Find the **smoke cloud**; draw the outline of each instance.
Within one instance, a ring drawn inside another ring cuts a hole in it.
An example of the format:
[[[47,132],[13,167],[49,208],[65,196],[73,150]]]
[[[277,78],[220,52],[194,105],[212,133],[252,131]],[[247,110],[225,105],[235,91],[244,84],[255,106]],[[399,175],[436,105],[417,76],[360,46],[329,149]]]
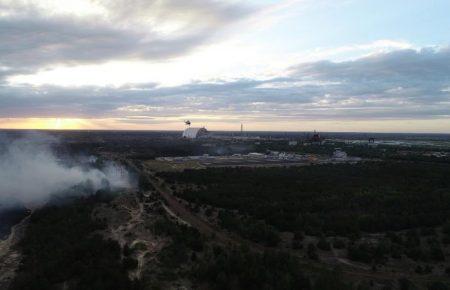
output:
[[[35,134],[15,139],[0,135],[0,200],[12,199],[25,203],[38,203],[45,202],[51,195],[61,193],[74,188],[88,188],[91,193],[101,189],[117,189],[130,187],[130,178],[128,172],[118,165],[112,162],[108,162],[100,167],[95,166],[96,157],[87,158],[81,163],[69,162],[56,155],[52,149],[57,140],[48,136]]]

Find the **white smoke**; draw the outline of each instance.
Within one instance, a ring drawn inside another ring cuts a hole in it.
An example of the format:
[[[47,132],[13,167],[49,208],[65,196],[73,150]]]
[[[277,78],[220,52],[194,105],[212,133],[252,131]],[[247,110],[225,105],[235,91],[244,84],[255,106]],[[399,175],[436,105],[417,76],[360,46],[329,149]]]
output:
[[[38,203],[46,201],[53,194],[62,192],[75,186],[88,184],[91,189],[96,190],[106,188],[114,189],[131,187],[128,172],[118,165],[110,162],[100,169],[97,169],[92,166],[72,165],[64,165],[62,161],[55,156],[50,145],[56,141],[48,136],[38,135],[33,135],[14,140],[0,137],[0,199],[13,199],[18,200],[24,203]]]

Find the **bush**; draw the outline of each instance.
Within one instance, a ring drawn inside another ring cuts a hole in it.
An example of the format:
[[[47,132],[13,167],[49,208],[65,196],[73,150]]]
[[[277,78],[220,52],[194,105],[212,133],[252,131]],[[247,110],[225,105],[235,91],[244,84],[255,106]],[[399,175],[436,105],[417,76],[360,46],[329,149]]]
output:
[[[317,248],[321,249],[319,250],[330,251],[331,249],[330,243],[325,239],[327,238],[321,237],[318,242],[317,244]]]
[[[123,260],[123,266],[126,271],[132,270],[136,269],[138,265],[138,261],[136,259],[129,257],[125,257]]]
[[[294,234],[294,240],[301,241],[303,241],[304,237],[304,235],[302,231],[295,231]]]
[[[437,281],[430,284],[429,283],[428,290],[449,290],[450,288],[446,283],[438,281]]]
[[[430,249],[430,258],[435,261],[445,261],[445,256],[440,246],[432,246]]]
[[[301,241],[297,240],[293,240],[292,243],[292,248],[295,250],[302,249],[303,247],[303,243]]]
[[[311,244],[308,244],[307,250],[307,254],[308,258],[312,259],[313,260],[318,260],[317,248],[316,247],[314,244],[310,243]]]
[[[348,256],[350,260],[357,261],[366,263],[370,263],[373,261],[374,257],[374,249],[371,245],[364,243],[360,243],[362,244],[354,244],[349,246],[348,249]]]
[[[310,282],[299,269],[298,259],[285,253],[274,251],[266,251],[262,254],[249,252],[243,249],[234,249],[229,252],[221,250],[215,250],[215,255],[208,255],[209,259],[201,263],[199,267],[194,272],[194,277],[200,282],[207,282],[208,286],[204,289],[245,289],[251,290],[270,289],[279,290],[294,289],[311,290]]]
[[[445,234],[442,238],[442,243],[447,246],[450,245],[450,236],[449,234]]]
[[[179,266],[187,262],[189,257],[188,255],[188,251],[185,245],[177,243],[171,243],[171,244],[162,249],[158,255],[158,258],[162,265],[165,267],[171,268]]]
[[[350,290],[352,289],[351,285],[347,285],[343,280],[340,273],[336,271],[325,271],[318,276],[314,284],[314,290]]]
[[[450,235],[450,222],[448,222],[444,224],[442,228],[442,232],[446,234]]]
[[[428,228],[422,228],[420,233],[421,233],[422,236],[429,236],[436,235],[436,233],[435,229],[431,227],[426,227]]]
[[[399,284],[399,289],[402,290],[413,290],[413,283],[409,280],[405,278],[401,278],[401,280],[400,278],[398,282]]]
[[[337,249],[344,249],[346,246],[346,244],[344,240],[337,238],[336,237],[333,241],[333,247]]]

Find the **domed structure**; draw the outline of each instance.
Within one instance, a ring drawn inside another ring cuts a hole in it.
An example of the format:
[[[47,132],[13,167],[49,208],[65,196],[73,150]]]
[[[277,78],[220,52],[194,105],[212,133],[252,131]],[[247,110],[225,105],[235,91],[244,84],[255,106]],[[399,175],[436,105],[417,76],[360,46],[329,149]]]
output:
[[[188,127],[190,128],[187,128],[183,131],[182,136],[183,138],[194,139],[207,136],[208,134],[208,132],[204,127],[200,128]]]
[[[333,154],[333,159],[346,159],[347,157],[347,153],[343,151],[339,148],[336,148]]]

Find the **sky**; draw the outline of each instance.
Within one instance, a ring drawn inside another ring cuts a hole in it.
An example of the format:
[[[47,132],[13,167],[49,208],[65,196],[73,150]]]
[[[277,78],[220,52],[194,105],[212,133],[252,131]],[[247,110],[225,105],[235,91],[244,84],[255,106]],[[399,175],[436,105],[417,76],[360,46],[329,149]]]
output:
[[[247,0],[79,0],[75,1],[27,0],[0,0],[0,128],[21,129],[103,129],[138,130],[183,130],[185,120],[190,120],[193,126],[205,126],[210,130],[239,130],[242,122],[246,130],[295,131],[348,131],[450,133],[450,0]]]

